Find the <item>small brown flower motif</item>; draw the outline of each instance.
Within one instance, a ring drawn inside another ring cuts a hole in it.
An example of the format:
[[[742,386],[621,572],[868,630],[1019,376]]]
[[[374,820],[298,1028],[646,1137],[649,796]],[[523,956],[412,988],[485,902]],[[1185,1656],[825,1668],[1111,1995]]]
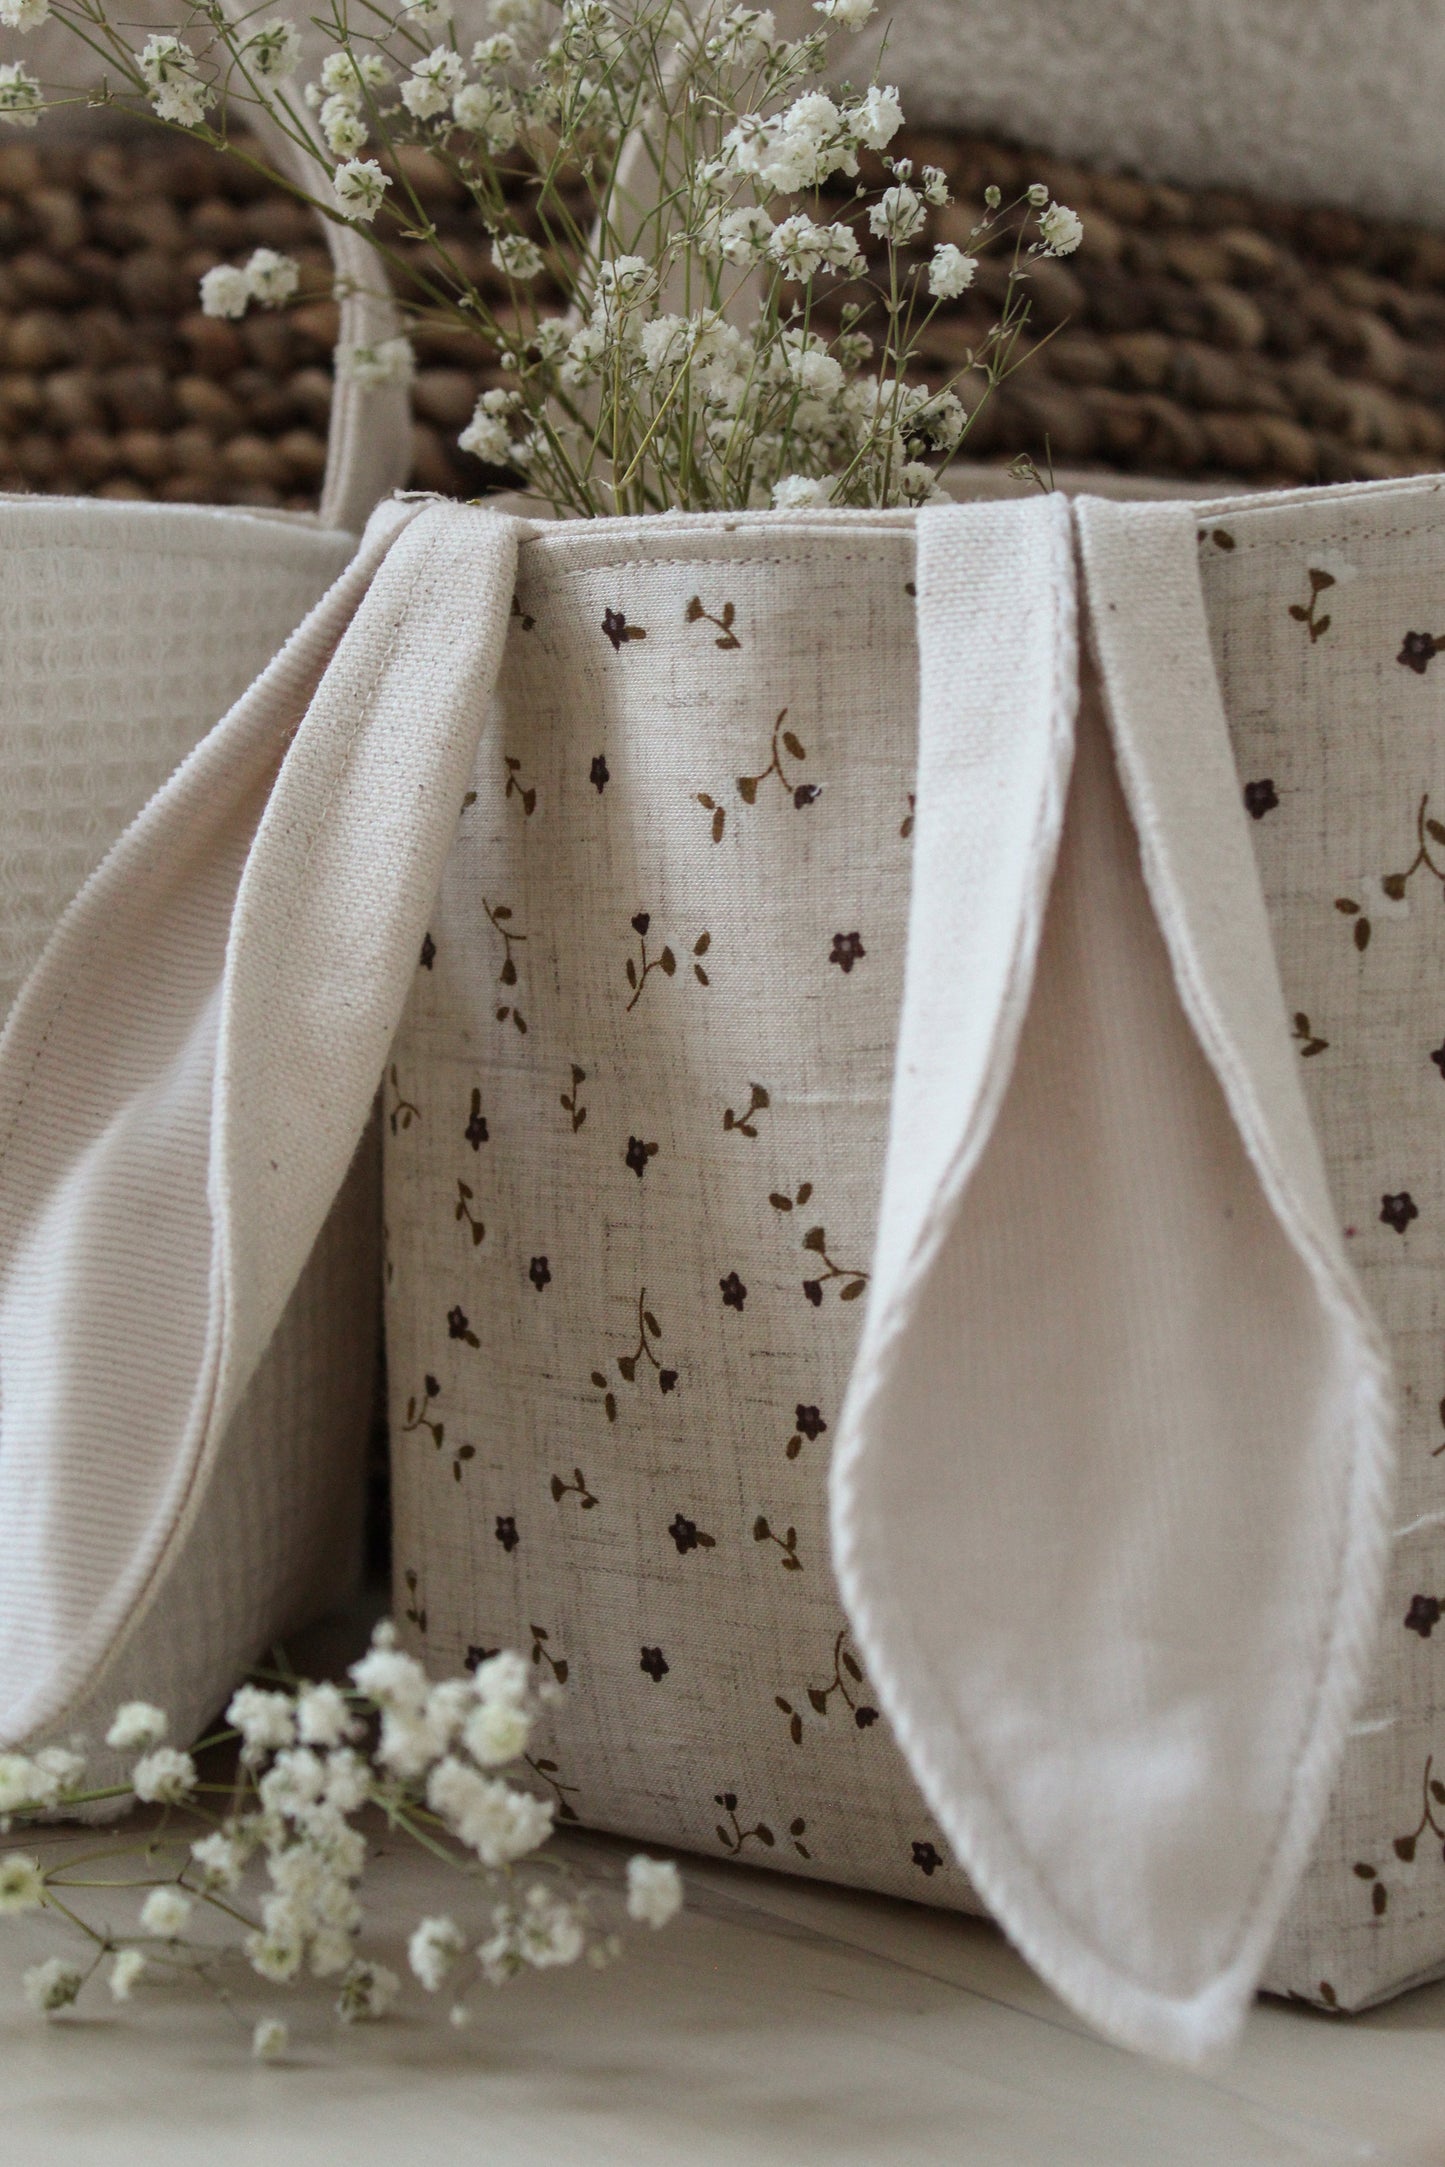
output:
[[[419,958],[420,967],[428,970],[432,970],[437,951],[434,940],[429,931],[425,935]]]
[[[624,642],[645,639],[647,635],[645,629],[638,626],[629,625],[623,612],[609,608],[604,613],[601,627],[616,653],[620,650]]]
[[[1418,1208],[1409,1192],[1401,1192],[1395,1195],[1383,1194],[1381,1202],[1380,1220],[1402,1236],[1411,1222],[1419,1216]]]
[[[1442,1614],[1442,1604],[1440,1598],[1422,1594],[1412,1596],[1408,1611],[1403,1622],[1406,1629],[1416,1632],[1423,1639],[1429,1639]]]
[[[680,1556],[686,1555],[694,1549],[715,1547],[715,1538],[698,1527],[696,1523],[679,1512],[669,1526],[668,1531]]]
[[[599,754],[592,759],[590,770],[590,781],[601,796],[610,780],[610,772],[607,761],[604,755]]]
[[[730,1272],[719,1282],[724,1306],[729,1306],[741,1312],[744,1307],[748,1290],[735,1270]]]
[[[474,1151],[479,1150],[481,1144],[489,1140],[489,1130],[487,1121],[481,1112],[481,1094],[479,1089],[474,1088],[471,1094],[469,1118],[463,1133],[466,1140]]]
[[[1426,632],[1407,631],[1403,637],[1402,646],[1396,658],[1398,663],[1423,676],[1430,662],[1440,650],[1440,643],[1436,637]]]
[[[1334,575],[1319,567],[1310,567],[1307,573],[1309,592],[1309,604],[1294,604],[1289,607],[1289,614],[1291,618],[1307,627],[1312,645],[1329,630],[1332,620],[1329,614],[1317,615],[1317,607],[1321,595],[1336,584]]]
[[[797,1429],[809,1442],[813,1442],[827,1430],[828,1426],[816,1405],[806,1405],[799,1403],[795,1411],[795,1421]]]
[[[466,1343],[475,1348],[479,1347],[480,1342],[476,1334],[471,1328],[467,1313],[458,1305],[449,1310],[447,1318],[449,1337]]]
[[[1432,1051],[1429,1056],[1432,1063],[1436,1065],[1445,1080],[1445,1042],[1440,1047]]]
[[[530,1260],[528,1276],[535,1289],[540,1293],[551,1281],[552,1276],[548,1258],[544,1256],[535,1256]]]
[[[930,1841],[913,1841],[912,1846],[912,1862],[926,1877],[930,1877],[944,1865],[944,1860],[934,1844]]]
[[[655,1682],[659,1682],[669,1673],[670,1667],[666,1660],[660,1647],[642,1646],[641,1651],[640,1669]]]
[[[655,1142],[647,1142],[635,1136],[630,1136],[625,1156],[625,1162],[628,1168],[636,1174],[640,1180],[645,1173],[650,1158],[658,1153],[659,1145]]]
[[[1260,820],[1280,803],[1273,779],[1266,778],[1245,784],[1243,795],[1245,808],[1253,819]]]
[[[495,1537],[506,1553],[511,1554],[519,1545],[520,1539],[514,1516],[506,1515],[495,1518]]]
[[[847,933],[834,933],[829,961],[841,968],[845,975],[850,974],[855,963],[865,957],[866,952],[859,933],[855,931]]]

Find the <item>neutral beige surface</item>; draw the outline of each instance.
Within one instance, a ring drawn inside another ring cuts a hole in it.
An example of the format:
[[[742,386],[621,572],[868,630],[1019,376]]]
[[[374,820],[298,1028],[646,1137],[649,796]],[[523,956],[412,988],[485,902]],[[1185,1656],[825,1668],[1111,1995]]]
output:
[[[7,2167],[327,2167],[486,2162],[488,2167],[1122,2167],[1295,2167],[1295,2162],[1438,2167],[1445,2158],[1445,1987],[1423,1990],[1365,2018],[1334,2020],[1272,2004],[1257,2009],[1238,2055],[1211,2076],[1184,2075],[1130,2058],[1090,2036],[1039,1986],[991,1927],[897,1902],[842,1893],[735,1867],[697,1862],[688,1867],[689,1911],[675,1928],[634,1942],[629,1960],[609,1974],[545,1974],[488,2000],[474,2029],[457,2035],[414,1988],[405,2014],[363,2034],[332,2034],[322,2001],[288,2008],[299,2044],[291,2066],[259,2068],[222,2010],[158,1996],[122,2012],[43,2026],[19,2006],[19,1967],[56,1946],[49,1930],[26,1920],[0,1928],[0,2158]],[[408,1855],[384,1869],[385,1911],[397,1930],[442,1896]],[[599,1838],[577,1843],[591,1866],[615,1877],[626,1851]]]

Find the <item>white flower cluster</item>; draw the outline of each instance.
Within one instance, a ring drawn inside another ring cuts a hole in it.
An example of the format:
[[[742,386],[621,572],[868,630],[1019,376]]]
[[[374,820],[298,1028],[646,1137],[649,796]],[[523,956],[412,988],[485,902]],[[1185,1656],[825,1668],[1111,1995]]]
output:
[[[408,387],[415,376],[415,352],[409,340],[403,335],[384,340],[338,347],[335,358],[337,379],[369,388],[392,386]]]
[[[198,126],[216,102],[216,90],[202,77],[198,56],[185,41],[173,35],[157,33],[134,58],[150,94],[152,108],[159,119],[184,128]]]
[[[0,1834],[9,1828],[12,1817],[24,1811],[52,1812],[70,1800],[83,1780],[86,1765],[84,1755],[67,1748],[51,1746],[30,1755],[13,1752],[0,1752]]]
[[[44,100],[40,83],[21,62],[0,63],[0,122],[21,126],[36,126]]]
[[[38,27],[48,19],[50,13],[49,0],[0,0],[0,28],[26,33]]]
[[[750,180],[760,195],[791,194],[817,188],[837,172],[857,176],[859,150],[883,151],[903,124],[903,113],[896,88],[872,85],[860,100],[841,108],[825,91],[806,92],[781,113],[768,118],[756,113],[744,116],[722,139],[722,161],[735,174]]]
[[[302,56],[302,42],[300,32],[294,24],[282,17],[273,17],[247,30],[241,46],[241,58],[244,66],[262,85],[283,84],[295,74]]]
[[[831,40],[854,37],[875,15],[874,0],[814,0],[806,33],[781,36],[773,10],[731,0],[489,0],[480,36],[457,34],[453,0],[375,0],[362,30],[340,17],[298,102],[286,88],[303,60],[302,32],[287,14],[231,19],[209,0],[178,35],[159,31],[135,54],[96,0],[85,20],[161,119],[225,139],[234,110],[253,100],[314,160],[329,215],[349,222],[391,266],[400,247],[420,275],[401,300],[402,315],[482,339],[509,380],[484,390],[458,442],[487,468],[521,474],[529,490],[565,512],[921,504],[981,403],[1027,356],[1028,278],[1038,259],[1071,255],[1083,235],[1079,217],[1038,182],[1006,208],[992,186],[973,224],[955,210],[944,169],[894,152],[904,115],[897,87],[829,59]],[[984,249],[1012,247],[990,323],[971,314],[962,368],[969,399],[912,385],[933,314],[976,288]],[[202,310],[225,319],[291,298],[299,275],[291,258],[259,249],[244,266],[219,264],[202,279]],[[343,347],[336,373],[352,385],[406,389],[416,372],[412,345],[402,336]],[[491,246],[488,273],[438,237],[428,207],[433,180],[450,199],[470,202]],[[18,62],[0,64],[0,120],[31,124],[46,99]],[[647,190],[615,189],[616,153],[630,135],[650,175]],[[0,24],[25,31],[44,19],[55,0],[0,0]],[[836,331],[814,303],[825,279],[854,287]],[[551,277],[571,284],[571,315],[552,315]],[[939,211],[952,213],[943,238],[928,229]]]
[[[300,273],[296,260],[267,247],[257,247],[243,267],[219,265],[206,272],[199,281],[202,312],[211,318],[241,318],[253,300],[265,306],[280,306],[296,292]]]
[[[129,1784],[81,1794],[86,1757],[69,1747],[0,1756],[0,1796],[9,1814],[39,1818],[80,1799],[110,1797],[189,1809],[187,1825],[173,1830],[167,1816],[146,1846],[158,1877],[145,1888],[132,1933],[88,1925],[75,1909],[81,1888],[119,1888],[126,1883],[69,1878],[63,1858],[46,1865],[22,1850],[0,1857],[0,1918],[54,1909],[91,1938],[95,1960],[87,1969],[54,1957],[25,1973],[24,1992],[37,2013],[51,2017],[71,2008],[107,1953],[110,1997],[128,2003],[146,1979],[185,1973],[209,1984],[218,1946],[195,1933],[197,1916],[209,1912],[243,1924],[239,1946],[260,1978],[282,1987],[306,1975],[336,1980],[336,2017],[347,2026],[385,2017],[402,1990],[398,1975],[358,1950],[367,1841],[355,1817],[374,1807],[397,1833],[417,1835],[435,1855],[434,1818],[463,1848],[451,1861],[465,1874],[508,1877],[479,1939],[443,1912],[422,1917],[409,1939],[409,1970],[430,1995],[468,1970],[450,2012],[456,2025],[470,2020],[465,1994],[478,1981],[500,1985],[523,1970],[610,1962],[622,1952],[618,1936],[593,1929],[587,1893],[539,1878],[517,1891],[512,1875],[551,1836],[554,1805],[499,1774],[526,1754],[541,1706],[561,1689],[532,1687],[530,1666],[512,1652],[493,1655],[467,1677],[435,1683],[383,1623],[344,1687],[334,1683],[243,1684],[225,1711],[238,1743],[240,1775],[224,1816],[208,1812],[193,1756],[165,1742],[169,1723],[162,1708],[141,1699],[120,1705],[105,1736],[108,1748],[135,1757]],[[681,1909],[681,1882],[673,1864],[638,1856],[628,1867],[626,1910],[634,1921],[661,1928]],[[252,2052],[259,2061],[280,2061],[290,2049],[286,2024],[268,2013],[253,2024]],[[264,1872],[259,1901],[248,1896],[248,1878]]]

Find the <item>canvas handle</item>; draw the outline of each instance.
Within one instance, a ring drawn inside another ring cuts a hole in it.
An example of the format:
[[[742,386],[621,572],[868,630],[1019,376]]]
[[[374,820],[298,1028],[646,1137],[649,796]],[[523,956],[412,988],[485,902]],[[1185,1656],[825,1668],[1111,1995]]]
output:
[[[363,385],[339,367],[334,374],[326,463],[319,508],[321,524],[359,534],[375,506],[405,484],[411,467],[411,398],[405,384]],[[355,346],[374,345],[399,335],[402,327],[383,262],[355,226],[323,219],[339,300],[338,354]],[[323,184],[316,167],[278,125],[258,109],[250,125],[269,146],[278,166],[314,195]],[[235,15],[243,0],[226,0],[227,10]]]
[[[512,599],[517,530],[510,521],[459,506],[387,504],[377,512],[353,564],[253,687],[152,800],[67,911],[15,1005],[0,1043],[0,1572],[0,1745],[56,1731],[133,1641],[200,1506],[229,1422],[323,1223],[369,1117],[486,717]],[[204,1714],[256,1650],[210,1650],[213,1674],[197,1686]]]
[[[835,1562],[861,1650],[916,1778],[964,1867],[1011,1936],[1069,2003],[1126,2044],[1197,2062],[1235,2035],[1322,1816],[1366,1663],[1382,1570],[1392,1426],[1386,1355],[1344,1255],[1301,1089],[1208,643],[1188,506],[1034,503],[923,512],[917,570],[921,703],[915,873],[891,1130],[869,1307],[832,1473]],[[1079,613],[1097,650],[1098,672],[1079,650]]]

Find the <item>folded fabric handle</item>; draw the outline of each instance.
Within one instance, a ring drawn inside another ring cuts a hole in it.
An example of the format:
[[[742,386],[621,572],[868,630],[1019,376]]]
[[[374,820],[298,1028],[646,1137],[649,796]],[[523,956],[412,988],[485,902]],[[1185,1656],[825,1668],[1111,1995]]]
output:
[[[165,1639],[164,1581],[205,1498],[229,1422],[321,1228],[365,1126],[452,836],[504,644],[517,550],[514,524],[459,507],[388,504],[374,515],[356,560],[272,665],[143,812],[69,909],[16,1003],[0,1045],[0,1575],[0,1745],[76,1723],[104,1678],[148,1631]],[[204,1721],[233,1680],[200,1666],[173,1719]],[[231,1649],[232,1674],[256,1652]]]
[[[1344,1255],[1300,1085],[1208,643],[1189,507],[1049,501],[924,512],[919,518],[920,760],[906,982],[874,1282],[831,1478],[835,1565],[871,1675],[923,1793],[999,1921],[1063,1997],[1123,2042],[1187,2061],[1210,2055],[1237,2031],[1324,1810],[1369,1651],[1385,1550],[1392,1422],[1386,1356]],[[1098,675],[1077,655],[1071,522],[1077,529]]]
[[[914,892],[890,1140],[870,1305],[832,1477],[836,1563],[862,1650],[914,1773],[965,1867],[1022,1950],[1079,2011],[1128,2044],[1195,2059],[1236,2028],[1318,1821],[1364,1663],[1382,1555],[1389,1424],[1385,1360],[1342,1253],[1297,1079],[1209,655],[1187,510],[1083,504],[1076,515],[1108,714],[1077,654],[1074,514],[1057,500],[921,514],[917,581],[922,695]],[[164,1632],[166,1566],[199,1511],[232,1413],[345,1174],[396,1027],[501,663],[519,529],[486,512],[438,503],[377,513],[357,562],[269,671],[146,810],[63,920],[0,1041],[0,1743],[62,1726],[139,1634]]]

